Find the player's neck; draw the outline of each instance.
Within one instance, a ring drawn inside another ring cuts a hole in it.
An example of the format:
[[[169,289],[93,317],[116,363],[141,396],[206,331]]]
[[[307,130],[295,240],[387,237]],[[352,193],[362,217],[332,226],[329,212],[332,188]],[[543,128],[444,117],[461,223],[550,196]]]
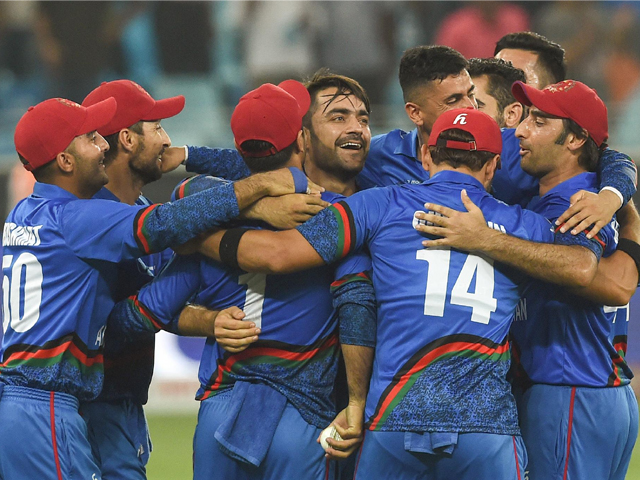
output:
[[[326,191],[340,194],[345,196],[349,196],[353,194],[357,191],[355,176],[341,176],[334,173],[322,170],[310,161],[306,161],[304,165],[305,174],[315,183],[325,188]]]
[[[539,179],[539,194],[541,197],[560,184],[582,173],[586,173],[588,171],[578,165],[577,160],[573,160],[567,159],[567,161],[558,161],[556,168]]]
[[[128,165],[128,159],[117,157],[107,168],[107,173],[109,180],[106,188],[118,198],[123,203],[133,205],[141,194],[141,190],[144,185],[144,181],[132,173]]]

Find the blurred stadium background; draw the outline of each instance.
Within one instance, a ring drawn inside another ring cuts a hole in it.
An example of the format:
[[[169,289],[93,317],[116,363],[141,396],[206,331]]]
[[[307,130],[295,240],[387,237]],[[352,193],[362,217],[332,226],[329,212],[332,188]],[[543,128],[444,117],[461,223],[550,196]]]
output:
[[[524,30],[537,31],[566,48],[569,76],[596,88],[609,107],[610,145],[638,159],[640,155],[640,1],[529,2],[285,1],[149,2],[137,1],[45,2],[23,1],[0,1],[0,212],[4,217],[17,201],[30,193],[33,180],[18,164],[13,145],[13,131],[18,120],[29,106],[57,95],[80,102],[99,82],[127,77],[141,84],[156,98],[184,94],[187,108],[178,116],[163,122],[175,146],[183,144],[234,147],[229,125],[230,112],[242,94],[266,81],[277,83],[287,78],[304,78],[323,65],[359,80],[368,91],[373,103],[371,129],[375,135],[396,128],[412,128],[404,112],[402,98],[397,79],[397,65],[403,50],[414,45],[438,43],[453,46],[469,58],[492,56],[496,40],[507,33]],[[160,334],[158,341],[155,377],[147,410],[155,448],[149,466],[150,480],[191,478],[191,439],[196,420],[197,363],[203,342]],[[640,295],[632,301],[629,326],[629,359],[640,373]],[[181,168],[145,189],[145,194],[156,201],[166,201],[173,186],[186,173]],[[640,480],[640,453],[635,456],[627,479]]]

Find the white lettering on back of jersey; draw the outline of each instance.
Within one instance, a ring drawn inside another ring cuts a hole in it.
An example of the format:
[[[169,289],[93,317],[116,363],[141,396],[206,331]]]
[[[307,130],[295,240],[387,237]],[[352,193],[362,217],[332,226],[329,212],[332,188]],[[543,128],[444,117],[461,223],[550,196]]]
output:
[[[498,231],[501,231],[502,233],[506,233],[506,230],[504,226],[502,225],[500,225],[490,221],[487,222],[488,227]]]
[[[527,319],[527,312],[526,299],[522,297],[516,306],[516,309],[513,317],[513,321],[515,322],[522,321],[526,321]]]
[[[3,235],[3,246],[37,246],[41,243],[39,235],[39,231],[42,227],[42,225],[30,226],[21,226],[8,222],[4,224]]]

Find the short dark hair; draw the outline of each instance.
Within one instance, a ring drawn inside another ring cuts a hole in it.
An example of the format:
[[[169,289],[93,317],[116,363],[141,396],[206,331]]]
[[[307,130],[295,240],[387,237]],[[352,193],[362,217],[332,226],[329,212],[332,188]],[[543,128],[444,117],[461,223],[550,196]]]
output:
[[[565,58],[565,50],[557,43],[551,41],[545,37],[534,32],[525,31],[507,34],[498,41],[495,48],[494,55],[505,49],[515,49],[531,51],[538,54],[538,61],[543,69],[547,72],[552,83],[556,83],[566,79],[567,69]]]
[[[415,101],[416,89],[436,80],[443,80],[449,76],[459,74],[467,68],[468,62],[461,53],[450,47],[437,45],[419,46],[411,48],[405,51],[400,61],[399,72],[399,81],[403,92],[404,102]]]
[[[563,144],[570,133],[573,133],[579,139],[584,139],[586,136],[586,141],[578,158],[578,163],[581,167],[590,172],[595,172],[597,167],[601,152],[608,146],[603,142],[599,148],[595,141],[587,134],[585,129],[578,125],[574,120],[563,118],[563,130],[556,139],[555,143],[559,145]]]
[[[313,108],[316,104],[318,91],[333,87],[337,89],[337,91],[330,103],[338,97],[343,96],[353,95],[364,103],[367,113],[371,114],[370,102],[369,98],[365,90],[357,81],[349,77],[333,73],[326,67],[318,70],[309,78],[305,79],[303,83],[307,89],[310,95],[312,104],[310,109],[303,119],[303,125],[310,129],[311,123],[311,117],[313,113]]]
[[[56,158],[56,156],[50,161],[31,171],[37,181],[42,182],[48,183],[51,179],[54,171],[53,165]],[[24,165],[28,165],[29,163],[25,157],[18,153],[19,161]]]
[[[513,95],[511,89],[512,84],[517,81],[525,82],[525,75],[523,71],[515,67],[511,63],[500,59],[492,58],[474,58],[469,60],[467,68],[471,77],[476,77],[486,75],[488,80],[488,85],[489,89],[488,94],[496,100],[499,110],[502,111],[509,105],[517,101]]]
[[[459,168],[461,166],[465,166],[469,168],[473,171],[479,171],[495,154],[490,152],[482,151],[471,151],[461,150],[440,146],[430,146],[429,150],[434,164],[446,163],[455,168]],[[449,129],[440,133],[438,139],[450,140],[464,142],[474,141],[475,139],[471,133],[460,129]]]
[[[104,137],[108,144],[109,148],[107,152],[105,152],[105,163],[108,164],[115,158],[118,152],[118,139],[120,130],[112,134]],[[143,121],[140,121],[127,128],[140,135],[143,135],[144,131],[142,125]]]
[[[290,160],[296,141],[275,154],[261,157],[252,157],[241,155],[247,166],[252,173],[271,171],[283,167]],[[251,153],[252,152],[258,153],[268,151],[275,146],[269,142],[258,140],[247,140],[240,145],[243,151]]]

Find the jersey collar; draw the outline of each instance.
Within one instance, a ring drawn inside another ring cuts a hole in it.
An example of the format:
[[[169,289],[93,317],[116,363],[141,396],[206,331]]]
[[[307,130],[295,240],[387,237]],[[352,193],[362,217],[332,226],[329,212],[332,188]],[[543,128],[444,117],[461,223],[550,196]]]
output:
[[[60,187],[55,185],[38,182],[36,182],[33,191],[33,195],[49,199],[60,198],[78,199],[78,197],[66,190]]]
[[[554,187],[545,194],[543,198],[550,195],[556,194],[559,192],[586,190],[593,191],[597,191],[598,183],[597,174],[593,172],[584,172],[568,179]]]
[[[419,144],[418,139],[418,132],[417,128],[403,136],[401,141],[395,149],[394,154],[399,154],[410,158],[416,161],[420,161],[417,157],[417,153]]]
[[[477,188],[486,191],[481,182],[474,177],[468,174],[462,172],[449,170],[442,170],[434,175],[424,183],[428,184],[434,182],[445,182],[457,184],[462,186],[462,188]]]

